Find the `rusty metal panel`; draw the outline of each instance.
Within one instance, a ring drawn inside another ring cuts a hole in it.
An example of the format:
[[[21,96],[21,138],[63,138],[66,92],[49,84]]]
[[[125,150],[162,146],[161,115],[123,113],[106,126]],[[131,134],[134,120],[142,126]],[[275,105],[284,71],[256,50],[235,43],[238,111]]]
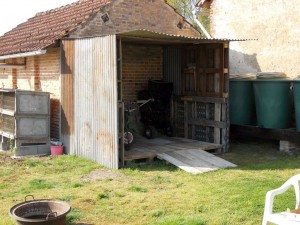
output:
[[[173,93],[176,95],[181,95],[181,75],[182,71],[181,54],[181,48],[179,47],[168,47],[164,49],[163,67],[164,71],[163,75],[164,80],[171,82],[173,82]]]
[[[74,72],[75,50],[75,40],[63,40],[61,44],[61,55],[60,53],[61,61],[61,135],[60,135],[65,147],[65,150],[68,154],[72,148],[73,149],[74,127]]]
[[[74,147],[71,151],[71,153],[93,160],[109,168],[118,169],[118,138],[117,115],[118,110],[117,105],[117,75],[116,52],[116,35],[100,37],[75,40],[75,61],[74,106]]]

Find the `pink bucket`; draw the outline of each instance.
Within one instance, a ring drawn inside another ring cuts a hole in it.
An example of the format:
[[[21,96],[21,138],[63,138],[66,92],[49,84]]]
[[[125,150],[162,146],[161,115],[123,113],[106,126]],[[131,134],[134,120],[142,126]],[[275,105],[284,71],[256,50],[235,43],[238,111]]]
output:
[[[50,146],[51,154],[52,155],[62,155],[63,153],[63,146]]]

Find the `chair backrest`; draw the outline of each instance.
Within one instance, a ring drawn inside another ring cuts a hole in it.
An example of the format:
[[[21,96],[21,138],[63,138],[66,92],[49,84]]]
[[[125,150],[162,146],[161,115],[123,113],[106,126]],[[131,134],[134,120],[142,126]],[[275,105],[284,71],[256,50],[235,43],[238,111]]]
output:
[[[296,202],[296,207],[297,209],[300,203],[300,190],[299,188],[300,174],[298,174],[290,178],[282,185],[278,188],[273,190],[268,191],[266,195],[263,223],[261,224],[265,225],[267,224],[268,218],[271,214],[272,215],[273,210],[273,206],[274,198],[275,196],[283,193],[289,189],[292,185],[294,187]]]

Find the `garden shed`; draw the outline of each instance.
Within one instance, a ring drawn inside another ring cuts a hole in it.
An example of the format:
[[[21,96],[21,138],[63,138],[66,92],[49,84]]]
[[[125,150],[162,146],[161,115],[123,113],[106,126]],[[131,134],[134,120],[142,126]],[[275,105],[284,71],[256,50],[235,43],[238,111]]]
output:
[[[229,141],[228,124],[228,57],[229,39],[204,38],[195,28],[163,0],[82,0],[66,6],[40,13],[7,33],[0,37],[0,80],[5,88],[46,91],[51,93],[51,137],[59,139],[63,142],[66,153],[82,156],[95,161],[109,168],[117,169],[123,166],[127,154],[124,148],[124,132],[126,128],[126,118],[127,104],[140,99],[139,93],[148,88],[151,80],[173,84],[170,101],[161,107],[167,111],[167,115],[172,131],[173,141],[181,141],[181,145],[199,146],[199,142],[192,144],[191,140],[202,141],[210,149],[227,150]],[[143,143],[148,144],[145,137]]]
[[[117,34],[99,37],[77,38],[67,38],[62,41],[61,55],[62,75],[62,139],[71,153],[93,159],[101,160],[98,162],[110,168],[118,168],[124,164],[124,104],[129,101],[137,101],[137,92],[146,88],[149,79],[163,80],[173,83],[173,96],[171,105],[165,107],[171,107],[170,115],[174,136],[199,140],[210,143],[220,144],[223,151],[228,148],[228,115],[227,111],[228,103],[228,50],[229,40],[203,38],[174,35],[146,30],[136,30]]]

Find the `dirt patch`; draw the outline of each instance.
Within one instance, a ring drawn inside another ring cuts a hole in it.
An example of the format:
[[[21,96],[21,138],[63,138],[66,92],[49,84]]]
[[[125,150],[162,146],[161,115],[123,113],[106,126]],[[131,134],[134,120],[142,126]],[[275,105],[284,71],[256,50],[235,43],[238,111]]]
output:
[[[1,151],[0,154],[0,165],[7,166],[16,165],[14,164],[19,164],[24,160],[20,159],[19,159],[11,157],[10,153],[8,152]]]
[[[89,181],[104,180],[108,179],[111,180],[115,180],[125,178],[125,175],[117,172],[115,171],[110,170],[106,169],[97,169],[86,175],[81,178],[84,181]]]

